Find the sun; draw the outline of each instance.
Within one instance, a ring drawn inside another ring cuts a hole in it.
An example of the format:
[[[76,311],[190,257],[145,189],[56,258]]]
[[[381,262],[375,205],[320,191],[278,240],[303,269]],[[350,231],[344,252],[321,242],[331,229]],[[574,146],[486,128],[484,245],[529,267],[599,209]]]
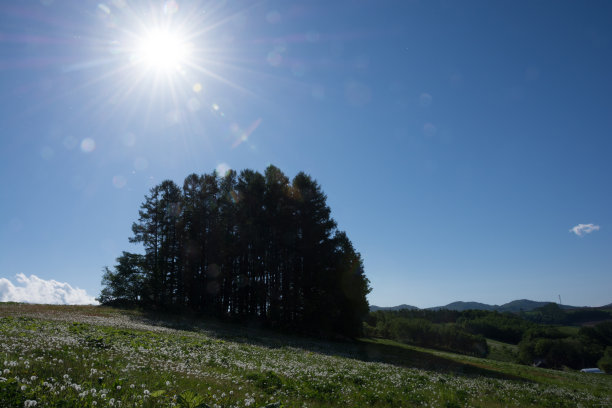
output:
[[[222,2],[209,2],[216,4],[204,9],[203,1],[182,1],[180,10],[177,1],[144,0],[140,1],[111,0],[104,2],[113,6],[98,4],[99,13],[105,24],[99,43],[96,56],[89,64],[101,73],[91,80],[91,84],[108,81],[113,84],[109,89],[114,108],[131,97],[135,100],[149,100],[150,110],[159,107],[165,109],[167,120],[173,123],[185,119],[187,111],[196,112],[205,107],[220,117],[225,116],[210,92],[216,82],[246,93],[253,93],[235,81],[234,76],[240,72],[248,72],[251,68],[243,66],[232,36],[226,34],[229,29],[223,26],[232,22],[236,9],[226,10]]]
[[[190,47],[185,36],[179,32],[163,28],[155,28],[142,34],[137,41],[135,56],[137,62],[143,65],[148,69],[167,72],[177,71],[188,61],[190,54]]]

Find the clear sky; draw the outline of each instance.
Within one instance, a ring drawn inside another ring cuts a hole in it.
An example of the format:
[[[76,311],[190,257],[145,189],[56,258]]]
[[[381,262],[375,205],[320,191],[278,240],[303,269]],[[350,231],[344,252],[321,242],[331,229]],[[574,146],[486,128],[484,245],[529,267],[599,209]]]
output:
[[[363,256],[372,288],[370,304],[388,306],[404,303],[426,308],[459,300],[500,304],[520,298],[557,301],[560,294],[564,304],[598,306],[612,302],[612,1],[236,1],[26,0],[0,2],[0,285],[0,289],[15,290],[34,281],[64,283],[98,296],[103,266],[112,266],[122,250],[139,250],[127,242],[141,202],[149,188],[167,178],[182,184],[185,175],[229,168],[263,170],[272,163],[291,177],[301,170],[310,174],[323,186],[333,216]]]

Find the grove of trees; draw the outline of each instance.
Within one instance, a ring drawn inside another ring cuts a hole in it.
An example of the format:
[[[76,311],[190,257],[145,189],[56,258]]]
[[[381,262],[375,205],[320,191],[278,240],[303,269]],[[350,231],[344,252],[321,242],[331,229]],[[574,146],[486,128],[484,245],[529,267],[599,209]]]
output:
[[[604,371],[610,372],[610,356],[606,357],[606,350],[612,347],[612,321],[598,323],[593,326],[587,326],[581,327],[576,334],[569,334],[553,326],[537,326],[527,331],[519,344],[519,360],[527,365],[539,360],[545,367],[556,368],[568,367],[578,369],[600,365]]]
[[[361,333],[363,317],[370,311],[366,297],[370,290],[361,258],[344,231],[338,230],[319,184],[308,175],[299,172],[291,181],[276,167],[270,165],[263,174],[250,170],[242,170],[239,174],[232,170],[221,176],[216,173],[186,176],[182,188],[169,179],[152,188],[141,206],[138,221],[133,224],[131,242],[144,246],[144,254],[123,253],[114,269],[105,268],[102,291],[99,300],[106,304],[138,305],[148,309],[181,310],[188,309],[198,313],[234,319],[260,320],[270,326],[317,334],[338,334],[355,337]]]
[[[485,338],[481,333],[473,333],[465,329],[458,321],[464,316],[474,311],[461,312],[450,310],[411,310],[406,309],[397,311],[386,311],[380,310],[370,313],[364,320],[364,333],[369,336],[392,339],[400,342],[480,357],[486,357],[490,351]]]

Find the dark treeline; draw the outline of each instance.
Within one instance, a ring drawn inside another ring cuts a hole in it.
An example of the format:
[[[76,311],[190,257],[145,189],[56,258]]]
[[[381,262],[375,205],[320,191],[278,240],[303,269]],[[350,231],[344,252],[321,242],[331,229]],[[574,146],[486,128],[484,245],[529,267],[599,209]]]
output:
[[[189,309],[199,313],[234,319],[260,320],[271,326],[318,334],[360,335],[362,319],[369,311],[366,296],[370,289],[364,273],[362,260],[345,233],[337,229],[325,196],[317,182],[304,173],[299,173],[291,182],[277,167],[269,166],[263,175],[253,170],[231,171],[221,177],[216,173],[200,175],[192,174],[185,179],[182,188],[171,181],[165,181],[151,189],[139,211],[139,220],[131,226],[134,234],[129,241],[144,245],[144,255],[124,252],[113,270],[106,268],[100,302],[110,304],[135,304],[147,308],[170,310]]]

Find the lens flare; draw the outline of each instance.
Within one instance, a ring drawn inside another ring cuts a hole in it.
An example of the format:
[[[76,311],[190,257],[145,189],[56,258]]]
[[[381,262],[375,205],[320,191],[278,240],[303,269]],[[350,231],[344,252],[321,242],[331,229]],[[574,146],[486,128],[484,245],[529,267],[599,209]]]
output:
[[[86,153],[90,153],[94,151],[96,146],[94,140],[90,138],[87,138],[83,139],[80,146],[82,151]]]
[[[115,175],[112,180],[112,185],[113,183],[114,187],[120,189],[126,186],[127,182],[126,178],[124,176],[120,175]]]

